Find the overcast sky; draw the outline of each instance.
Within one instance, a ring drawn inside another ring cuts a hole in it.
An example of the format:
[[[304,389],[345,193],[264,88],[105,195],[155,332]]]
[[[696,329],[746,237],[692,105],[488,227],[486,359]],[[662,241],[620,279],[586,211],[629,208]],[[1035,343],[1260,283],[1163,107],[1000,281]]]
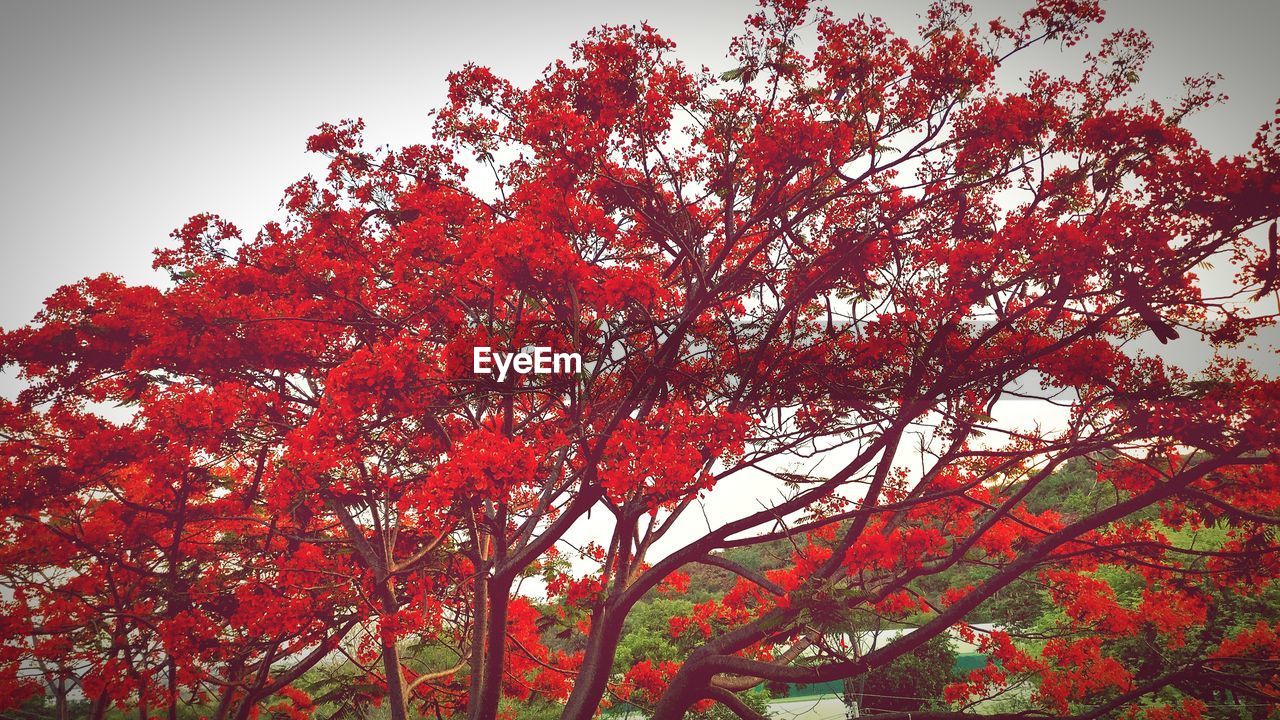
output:
[[[0,196],[0,328],[27,323],[55,287],[107,271],[137,282],[160,281],[150,268],[151,251],[188,217],[203,210],[222,214],[250,234],[276,213],[283,188],[321,165],[303,152],[303,142],[318,123],[363,116],[372,143],[404,144],[428,139],[427,111],[443,103],[445,74],[473,60],[519,82],[528,82],[595,24],[649,21],[678,43],[678,53],[691,65],[726,70],[725,48],[755,3],[740,0],[712,2],[464,3],[367,2],[347,7],[337,3],[43,2],[0,1],[0,71],[3,174]],[[1280,24],[1280,2],[1131,1],[1109,3],[1106,29],[1135,26],[1149,31],[1157,48],[1139,89],[1153,97],[1175,96],[1183,76],[1221,72],[1230,101],[1192,121],[1202,140],[1218,152],[1240,152],[1276,105],[1280,48],[1273,33]],[[883,14],[897,30],[913,32],[925,3],[834,1],[829,5],[839,14]],[[1077,71],[1079,54],[1039,48],[1034,61],[1065,72]],[[977,15],[1016,14],[1024,3],[976,0]]]

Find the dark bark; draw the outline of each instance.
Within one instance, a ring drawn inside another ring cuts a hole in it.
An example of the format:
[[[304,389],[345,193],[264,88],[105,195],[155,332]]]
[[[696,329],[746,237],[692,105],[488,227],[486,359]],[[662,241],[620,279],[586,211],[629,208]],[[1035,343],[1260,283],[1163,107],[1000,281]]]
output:
[[[485,639],[487,635],[488,593],[487,595],[488,584],[481,579],[475,583],[476,590],[473,600],[473,609],[474,625],[472,629],[471,651],[470,655],[469,700],[469,717],[471,707],[481,695],[481,688],[484,677],[483,670],[485,666]]]
[[[734,693],[722,688],[712,687],[707,696],[725,706],[742,720],[768,720],[752,709]]]
[[[404,679],[401,670],[401,662],[398,645],[395,637],[383,635],[381,642],[382,658],[391,720],[407,720],[408,714]],[[398,602],[394,596],[394,579],[384,579],[379,582],[380,605],[383,617],[393,617],[398,610]]]
[[[624,624],[625,612],[617,612],[606,609],[593,623],[582,665],[579,669],[562,717],[566,720],[588,720],[593,717],[606,690]]]
[[[59,720],[68,720],[69,716],[68,701],[68,688],[65,676],[60,676],[57,681],[54,688],[55,694],[55,717]]]
[[[496,717],[501,697],[504,673],[507,620],[511,588],[510,581],[496,576],[481,584],[488,584],[487,593],[489,600],[485,620],[486,630],[483,637],[483,654],[480,666],[481,676],[477,696],[472,696],[467,715],[471,720],[485,720]]]

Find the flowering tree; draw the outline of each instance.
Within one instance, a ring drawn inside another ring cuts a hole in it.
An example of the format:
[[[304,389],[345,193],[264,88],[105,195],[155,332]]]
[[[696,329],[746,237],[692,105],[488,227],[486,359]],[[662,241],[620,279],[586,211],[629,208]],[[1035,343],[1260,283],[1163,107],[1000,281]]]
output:
[[[307,147],[330,158],[328,174],[289,187],[282,217],[250,238],[217,216],[195,216],[156,257],[173,282],[160,289],[101,276],[58,290],[32,325],[3,334],[0,352],[29,382],[19,399],[3,404],[3,638],[1,695],[17,702],[39,688],[80,689],[99,718],[111,707],[207,706],[217,718],[252,717],[263,709],[304,718],[318,706],[296,681],[325,658],[344,657],[362,679],[343,691],[389,707],[391,716],[497,717],[505,699],[550,698],[576,719],[623,698],[666,720],[718,703],[745,718],[758,716],[737,694],[765,682],[814,682],[861,677],[956,627],[1001,591],[1035,582],[1058,608],[1052,640],[1029,645],[998,631],[980,638],[993,662],[947,688],[948,718],[1015,681],[1034,688],[1025,713],[1096,717],[1144,702],[1147,717],[1195,717],[1217,691],[1274,701],[1280,626],[1273,614],[1245,627],[1219,622],[1223,598],[1267,592],[1280,569],[1274,533],[1280,507],[1280,385],[1225,351],[1195,376],[1131,348],[1134,338],[1197,336],[1228,350],[1271,321],[1251,312],[1277,282],[1274,218],[1280,215],[1280,141],[1269,123],[1245,156],[1217,159],[1198,145],[1181,120],[1218,99],[1205,79],[1169,106],[1131,97],[1148,42],[1133,30],[1103,40],[1078,78],[1034,72],[1017,88],[1006,74],[1009,56],[1080,41],[1103,13],[1091,0],[1043,0],[1016,19],[975,23],[961,4],[935,4],[915,40],[866,17],[842,19],[799,0],[774,0],[750,17],[723,76],[691,71],[672,57],[673,45],[647,26],[600,28],[525,89],[472,65],[450,76],[449,104],[437,112],[433,143],[396,150],[365,148],[359,121],[321,127]],[[681,584],[691,564],[719,565],[740,578],[730,591],[670,623],[688,657],[613,667],[626,617],[648,593]],[[787,489],[784,498],[655,555],[654,545],[711,491],[749,492],[766,472]],[[475,374],[471,352],[481,346],[582,352],[580,373]],[[1100,491],[1086,508],[1033,510],[1031,501],[1059,468],[1080,458],[1095,466]],[[863,618],[912,619],[919,629],[864,655],[831,633]],[[1064,427],[1022,427],[993,418],[998,400],[1031,395],[1070,410]],[[761,573],[731,561],[722,551],[782,540],[794,548],[787,568]],[[561,541],[594,510],[611,528],[582,553],[596,569],[572,572]],[[1236,269],[1235,286],[1215,296],[1202,292],[1195,271],[1210,260]],[[929,593],[921,582],[973,567],[975,582]],[[826,458],[830,473],[780,473],[794,458]],[[521,579],[543,577],[548,604],[519,591]],[[1122,653],[1134,637],[1157,649],[1135,664]],[[1102,571],[1128,573],[1137,589],[1119,594]],[[1244,236],[1272,222],[1269,252]],[[127,419],[103,419],[101,403],[130,407]],[[1215,531],[1213,543],[1183,541],[1195,528]]]

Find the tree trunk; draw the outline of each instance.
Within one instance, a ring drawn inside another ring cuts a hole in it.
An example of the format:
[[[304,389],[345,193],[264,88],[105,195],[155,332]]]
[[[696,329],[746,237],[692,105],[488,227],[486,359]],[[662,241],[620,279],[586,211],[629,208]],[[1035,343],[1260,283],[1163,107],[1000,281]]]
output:
[[[473,695],[469,704],[467,716],[470,720],[489,720],[496,717],[500,701],[504,673],[507,621],[511,581],[494,575],[487,582],[488,605],[484,616],[486,629],[483,639],[483,651],[483,658],[480,665],[481,676],[478,685],[478,695]]]
[[[391,720],[408,720],[407,700],[397,640],[394,636],[380,632],[380,640]],[[394,594],[394,580],[389,578],[379,582],[379,591],[383,618],[393,617],[398,611],[398,603]]]
[[[59,720],[68,720],[69,716],[68,711],[68,689],[65,677],[59,677],[55,687],[55,717]]]
[[[171,655],[167,661],[168,683],[168,705],[167,716],[168,720],[178,720],[178,682],[176,665],[176,661]]]
[[[95,698],[90,709],[89,717],[93,720],[103,720],[108,704],[108,698],[107,694],[104,690]]]
[[[488,610],[488,604],[487,583],[482,580],[476,583],[473,607],[474,626],[472,630],[469,687],[467,707],[468,716],[471,716],[471,707],[475,705],[481,695],[482,682],[484,677],[485,657],[485,639],[487,635],[487,628],[486,621]]]
[[[710,674],[703,672],[689,672],[689,662],[675,676],[656,706],[651,720],[682,720],[688,708],[704,697],[711,678]],[[696,659],[690,659],[696,664]]]
[[[606,610],[592,627],[584,657],[563,714],[563,720],[589,720],[593,717],[606,690],[621,634],[625,613],[611,612]]]
[[[392,720],[407,720],[408,716],[404,682],[400,667],[400,658],[397,644],[394,638],[384,638],[382,650],[390,712]]]

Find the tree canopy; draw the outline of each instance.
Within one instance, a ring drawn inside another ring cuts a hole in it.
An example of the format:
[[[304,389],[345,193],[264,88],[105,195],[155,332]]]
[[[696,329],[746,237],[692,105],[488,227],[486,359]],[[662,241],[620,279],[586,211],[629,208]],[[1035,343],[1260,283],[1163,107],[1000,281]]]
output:
[[[670,42],[649,26],[599,27],[527,87],[470,64],[455,73],[424,145],[367,148],[359,120],[322,126],[306,146],[328,158],[328,172],[288,187],[278,220],[249,235],[222,217],[195,215],[155,257],[172,282],[150,287],[103,274],[57,290],[32,324],[0,335],[0,362],[19,368],[27,389],[1,406],[0,698],[15,704],[38,692],[81,693],[98,719],[114,707],[150,714],[196,706],[213,718],[312,717],[318,704],[298,680],[335,657],[356,669],[340,693],[402,717],[494,718],[533,698],[581,720],[623,700],[661,720],[712,709],[758,718],[743,694],[770,683],[814,683],[870,677],[1031,586],[1055,609],[1034,639],[999,630],[976,638],[992,661],[946,688],[946,706],[913,717],[968,718],[976,701],[1018,682],[1033,689],[1012,716],[1199,718],[1227,699],[1257,708],[1276,701],[1280,624],[1273,607],[1231,608],[1275,591],[1280,496],[1280,383],[1231,352],[1273,321],[1280,191],[1280,130],[1267,122],[1245,154],[1219,158],[1198,144],[1183,118],[1220,100],[1208,79],[1188,80],[1186,96],[1159,103],[1133,93],[1150,43],[1129,30],[1097,41],[1079,74],[1013,73],[1011,60],[1082,42],[1104,13],[1095,0],[1040,0],[1016,18],[983,18],[954,1],[931,5],[918,33],[899,34],[874,17],[841,17],[801,0],[767,0],[731,45],[728,73],[686,68]],[[697,567],[715,567],[725,591],[670,603],[669,637],[620,645],[637,604],[685,586]],[[475,374],[474,347],[581,352],[577,373]],[[751,493],[768,480],[784,492],[750,513],[685,538],[688,517],[720,493]],[[1134,347],[1146,336],[1164,342],[1198,336],[1217,349],[1207,368],[1187,370]],[[917,629],[867,654],[838,639],[843,628],[909,619]],[[1062,426],[997,419],[1010,398],[1062,409]],[[1235,284],[1206,291],[1196,275],[1210,262],[1231,268]],[[564,542],[589,516],[608,527],[584,548]],[[754,565],[735,552],[764,545],[784,560]],[[1088,473],[1089,487],[1061,490],[1062,469]],[[1270,224],[1270,249],[1250,240]]]

